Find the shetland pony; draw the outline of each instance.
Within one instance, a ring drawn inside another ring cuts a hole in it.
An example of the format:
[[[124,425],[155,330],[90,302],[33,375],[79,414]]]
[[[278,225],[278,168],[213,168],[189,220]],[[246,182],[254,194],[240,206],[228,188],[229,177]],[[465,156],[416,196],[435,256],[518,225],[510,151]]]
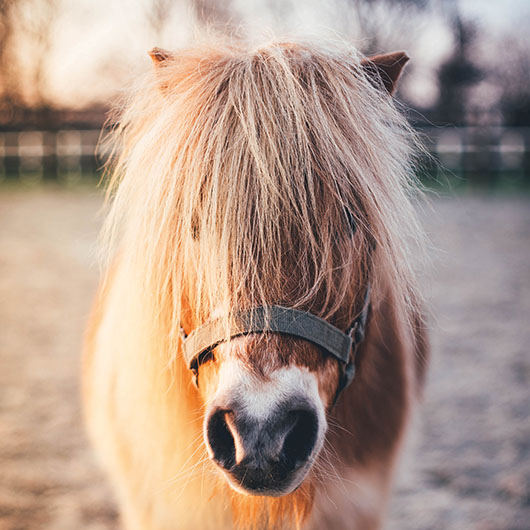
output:
[[[83,370],[85,414],[91,437],[115,486],[125,526],[128,530],[289,529],[374,529],[380,526],[398,452],[410,412],[421,388],[427,349],[412,260],[422,236],[413,208],[415,189],[411,160],[416,146],[413,134],[390,97],[407,57],[403,52],[362,59],[352,48],[277,42],[253,49],[218,44],[172,53],[157,49],[150,52],[155,67],[138,85],[124,106],[113,134],[116,154],[108,188],[111,207],[103,229],[103,240],[111,258],[88,325]],[[316,316],[343,333],[361,314],[369,285],[370,293],[365,335],[354,357],[356,376],[335,402],[342,369],[338,360],[312,341],[287,333],[263,332],[231,335],[229,329],[235,313],[275,305]],[[183,359],[183,337],[214,318],[226,331],[226,339],[211,345],[192,375]]]

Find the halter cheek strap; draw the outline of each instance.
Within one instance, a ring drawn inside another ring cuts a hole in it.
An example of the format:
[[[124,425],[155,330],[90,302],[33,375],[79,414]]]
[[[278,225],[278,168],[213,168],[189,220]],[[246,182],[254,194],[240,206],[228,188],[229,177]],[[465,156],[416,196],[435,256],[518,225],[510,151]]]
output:
[[[363,308],[360,314],[345,333],[323,319],[311,313],[275,305],[258,307],[235,314],[228,331],[225,326],[225,321],[221,319],[211,321],[199,327],[187,336],[183,333],[183,341],[184,357],[188,367],[195,374],[195,383],[197,383],[199,365],[206,360],[217,345],[238,336],[254,333],[268,332],[285,334],[304,339],[319,346],[338,360],[341,367],[341,375],[335,399],[351,382],[355,374],[355,355],[358,345],[363,341],[370,303],[370,286],[366,290]]]

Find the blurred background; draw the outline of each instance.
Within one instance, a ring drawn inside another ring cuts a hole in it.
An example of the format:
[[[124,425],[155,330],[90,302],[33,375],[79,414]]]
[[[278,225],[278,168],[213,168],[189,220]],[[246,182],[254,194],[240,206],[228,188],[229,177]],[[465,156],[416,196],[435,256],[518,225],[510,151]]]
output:
[[[156,45],[171,49],[186,46],[207,27],[254,41],[280,36],[348,39],[366,54],[405,49],[411,58],[396,96],[414,127],[420,132],[428,153],[417,172],[427,188],[430,204],[421,214],[432,245],[433,273],[423,281],[431,309],[433,356],[422,410],[416,419],[389,512],[387,529],[436,529],[521,530],[530,528],[530,4],[525,0],[117,0],[0,0],[0,529],[119,529],[119,522],[112,495],[87,445],[80,412],[78,379],[82,331],[97,282],[96,239],[101,220],[102,196],[98,183],[106,155],[104,147],[95,150],[109,110],[135,76],[151,66],[147,51]]]

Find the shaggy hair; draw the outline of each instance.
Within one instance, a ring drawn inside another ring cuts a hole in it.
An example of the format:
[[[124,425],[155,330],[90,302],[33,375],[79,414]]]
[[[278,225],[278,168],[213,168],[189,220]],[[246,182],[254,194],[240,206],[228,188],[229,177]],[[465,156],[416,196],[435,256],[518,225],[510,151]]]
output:
[[[101,235],[109,258],[117,256],[119,277],[112,290],[126,316],[113,316],[122,328],[109,336],[108,351],[119,351],[113,363],[128,363],[121,380],[95,378],[98,392],[116,406],[116,432],[106,433],[103,427],[93,436],[119,440],[129,433],[157,429],[160,447],[150,437],[99,443],[123,448],[113,459],[126,469],[146,452],[154,455],[148,473],[131,486],[138,492],[157,487],[156,477],[166,476],[174,494],[169,503],[204,486],[192,482],[187,493],[171,473],[184,478],[191,462],[202,466],[206,455],[194,448],[201,433],[199,419],[202,405],[189,389],[190,379],[180,355],[180,326],[187,331],[216,315],[226,319],[227,331],[231,312],[260,305],[277,304],[308,310],[345,330],[358,314],[368,281],[372,287],[372,309],[376,308],[385,284],[403,324],[410,326],[418,319],[412,254],[421,234],[413,206],[415,187],[411,158],[416,146],[411,129],[377,79],[362,66],[360,57],[352,48],[274,42],[256,49],[218,44],[183,51],[166,58],[139,83],[121,109],[110,139],[114,147],[108,189],[110,210]],[[314,486],[310,482],[285,499],[248,498],[228,493],[239,525],[260,528],[264,516],[275,529],[283,519],[299,527],[311,508]],[[94,373],[112,373],[104,367],[95,366]],[[213,494],[229,486],[219,484],[209,491]],[[151,511],[163,510],[162,499]],[[145,418],[153,421],[153,428],[144,426]],[[144,354],[139,360],[130,352]]]
[[[117,155],[108,188],[113,203],[102,234],[109,248],[117,247],[124,259],[132,260],[143,275],[142,285],[160,314],[171,321],[170,336],[177,339],[184,311],[192,311],[192,321],[202,323],[216,311],[227,319],[233,310],[274,303],[305,309],[333,322],[350,322],[355,318],[352,302],[370,280],[376,298],[379,271],[384,271],[394,288],[405,318],[410,321],[415,284],[410,247],[421,233],[410,201],[415,185],[411,164],[414,135],[390,97],[385,97],[360,65],[360,58],[354,50],[279,43],[248,50],[230,46],[193,48],[167,60],[141,83],[127,102],[112,136]]]

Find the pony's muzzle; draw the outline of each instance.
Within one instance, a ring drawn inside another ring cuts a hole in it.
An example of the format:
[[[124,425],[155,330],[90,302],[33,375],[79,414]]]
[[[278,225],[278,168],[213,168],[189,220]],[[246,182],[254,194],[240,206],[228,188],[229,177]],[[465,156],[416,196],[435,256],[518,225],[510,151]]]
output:
[[[309,403],[304,401],[297,403],[281,403],[265,418],[250,417],[243,409],[232,406],[228,408],[214,407],[206,421],[205,428],[206,443],[212,460],[225,471],[233,487],[242,492],[255,495],[277,496],[287,494],[298,486],[311,463],[318,434],[318,416]]]

